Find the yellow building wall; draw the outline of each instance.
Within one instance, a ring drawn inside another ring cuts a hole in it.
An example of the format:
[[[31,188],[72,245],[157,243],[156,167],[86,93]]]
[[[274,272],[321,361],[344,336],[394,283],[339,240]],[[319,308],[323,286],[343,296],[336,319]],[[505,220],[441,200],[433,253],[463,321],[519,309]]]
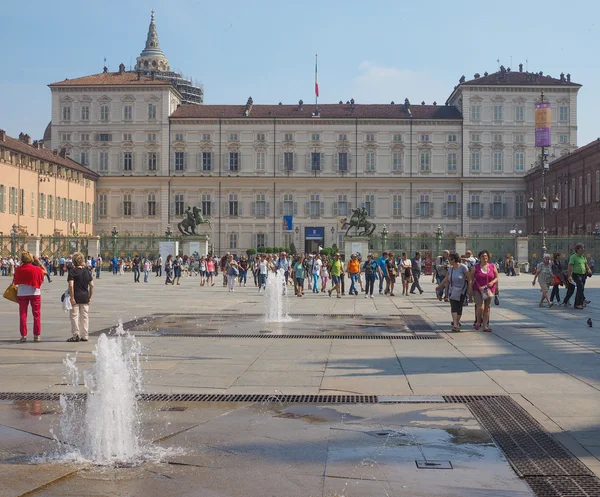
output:
[[[9,235],[13,224],[19,225],[22,231],[34,236],[45,235],[51,235],[56,232],[63,235],[72,234],[71,223],[76,221],[76,228],[79,235],[95,235],[94,212],[96,182],[84,178],[78,181],[65,177],[58,177],[44,173],[23,165],[18,166],[0,160],[0,234]],[[71,217],[67,208],[67,218],[57,214],[57,198],[64,199],[72,201]],[[15,213],[10,212],[10,188],[17,188],[17,208]],[[40,217],[40,193],[45,195],[44,211]],[[75,205],[84,204],[83,220],[79,209],[75,215]],[[24,191],[24,205],[20,206],[20,190]],[[49,200],[52,196],[52,212],[49,211]],[[89,216],[86,216],[86,205],[89,205]],[[2,198],[2,186],[4,186],[4,198]]]

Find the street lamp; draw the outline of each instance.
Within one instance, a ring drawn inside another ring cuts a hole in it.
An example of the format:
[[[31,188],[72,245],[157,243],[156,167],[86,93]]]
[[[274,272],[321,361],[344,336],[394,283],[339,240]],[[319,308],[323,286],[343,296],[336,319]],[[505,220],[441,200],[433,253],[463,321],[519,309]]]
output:
[[[299,234],[299,230],[300,231],[298,226],[296,226],[294,230],[296,238],[298,238]]]
[[[330,232],[331,230],[332,240],[332,247],[336,244],[335,235],[335,230],[336,232],[335,226],[332,226]]]
[[[557,194],[556,193],[552,201],[552,208],[553,210],[557,210],[559,206],[560,201]]]
[[[515,239],[515,250],[514,252],[516,258],[517,252],[517,238],[521,236],[522,234],[522,230],[518,229],[518,225],[516,223],[510,231],[509,231],[511,235],[513,235]]]
[[[531,196],[527,202],[527,206],[529,210],[533,210],[534,206],[534,200]]]
[[[10,232],[11,242],[11,256],[14,260],[14,258],[16,254],[16,240],[18,232],[18,226],[15,224],[13,224]]]
[[[387,237],[389,233],[387,228],[385,224],[384,224],[381,231],[382,245],[382,254],[385,249],[387,238]]]
[[[119,233],[116,225],[113,225],[113,228],[111,232],[113,248],[112,254],[113,252],[113,257],[116,257],[116,250],[117,240]]]
[[[168,240],[169,239],[173,236],[172,228],[171,230],[171,224],[168,224],[167,227],[167,231],[166,229],[165,234]]]
[[[443,231],[440,224],[439,223],[436,229],[436,240],[437,256],[442,255],[440,254],[441,246],[441,239],[443,235]]]

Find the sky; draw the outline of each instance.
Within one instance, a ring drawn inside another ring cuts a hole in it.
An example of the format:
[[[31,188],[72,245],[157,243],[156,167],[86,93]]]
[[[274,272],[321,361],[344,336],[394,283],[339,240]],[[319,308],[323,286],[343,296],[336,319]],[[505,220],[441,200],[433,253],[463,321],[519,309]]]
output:
[[[319,103],[336,103],[354,98],[357,103],[382,103],[410,101],[443,104],[462,75],[471,80],[474,73],[496,72],[500,64],[517,71],[519,62],[530,70],[558,77],[561,72],[572,74],[572,81],[582,84],[578,100],[578,145],[584,145],[600,136],[596,120],[600,65],[595,62],[600,39],[600,3],[596,0],[547,0],[540,4],[531,0],[488,2],[471,0],[371,1],[306,0],[299,2],[284,0],[236,0],[204,2],[195,0],[106,0],[95,2],[76,0],[0,0],[2,61],[0,73],[0,127],[13,137],[22,131],[40,139],[51,116],[50,83],[101,72],[106,57],[108,69],[115,72],[121,62],[130,67],[144,47],[150,19],[150,8],[154,8],[161,47],[172,67],[204,85],[206,104],[244,104],[251,95],[255,104],[313,102],[315,53],[319,54]]]

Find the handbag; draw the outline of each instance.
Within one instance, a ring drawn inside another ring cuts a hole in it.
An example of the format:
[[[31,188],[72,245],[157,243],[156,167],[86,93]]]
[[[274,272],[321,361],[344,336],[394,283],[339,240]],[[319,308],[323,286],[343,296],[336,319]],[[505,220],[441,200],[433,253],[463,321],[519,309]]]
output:
[[[18,286],[13,283],[11,283],[5,291],[3,295],[4,298],[13,302],[18,303],[18,299],[17,294],[18,290]]]
[[[553,284],[556,285],[560,285],[562,283],[560,277],[557,275],[553,275]]]

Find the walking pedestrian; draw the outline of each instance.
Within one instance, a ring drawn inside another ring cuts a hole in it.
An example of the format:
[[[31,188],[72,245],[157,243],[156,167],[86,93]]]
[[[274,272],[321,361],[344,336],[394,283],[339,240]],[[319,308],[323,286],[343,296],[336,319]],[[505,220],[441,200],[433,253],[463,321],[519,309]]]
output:
[[[363,270],[365,274],[366,285],[365,288],[365,298],[373,298],[373,294],[375,282],[375,278],[378,273],[380,278],[382,278],[382,272],[378,262],[373,259],[373,254],[369,253],[367,259],[363,265]]]
[[[296,294],[299,298],[303,296],[303,287],[304,281],[306,274],[306,269],[304,263],[304,258],[301,254],[294,264],[292,268],[294,273],[295,281]]]
[[[553,256],[552,267],[553,286],[550,298],[550,302],[554,302],[556,299],[556,303],[560,303],[561,299],[560,298],[559,287],[564,284],[564,270],[562,262],[561,263],[560,253],[556,252]]]
[[[444,250],[442,256],[437,258],[434,267],[434,274],[432,278],[432,283],[436,280],[439,289],[436,293],[439,301],[443,298],[446,303],[449,300],[448,295],[449,289],[447,285],[440,288],[440,284],[445,278],[448,273],[449,268],[451,263],[450,258],[450,253],[448,250]]]
[[[96,275],[96,279],[100,279],[101,275],[102,265],[103,261],[101,256],[99,254],[97,258],[96,257],[95,269]]]
[[[91,303],[94,284],[91,271],[86,267],[83,254],[76,252],[72,257],[73,266],[69,268],[68,275],[69,294],[72,307],[70,311],[71,330],[72,335],[66,342],[71,342],[88,341],[89,337],[89,306]]]
[[[350,279],[351,285],[350,283],[349,295],[353,295],[357,296],[358,292],[356,286],[356,284],[360,276],[360,264],[358,260],[357,255],[353,253],[347,267],[348,272],[348,276]]]
[[[173,286],[175,283],[180,286],[180,280],[182,272],[182,267],[183,261],[181,257],[182,256],[175,256],[173,260],[173,268],[174,276],[172,284]]]
[[[381,257],[376,261],[380,269],[379,274],[381,275],[379,279],[379,295],[384,291],[384,286],[383,288],[384,283],[386,284],[385,293],[388,293],[389,284],[387,281],[387,271],[386,266],[388,255],[386,251],[384,251]]]
[[[408,257],[406,252],[402,252],[401,263],[400,269],[402,276],[403,295],[408,296],[409,290],[409,286],[411,282],[412,278],[412,262]]]
[[[410,289],[410,294],[414,294],[416,289],[418,289],[421,295],[423,292],[419,280],[421,273],[422,263],[421,254],[420,252],[416,252],[414,257],[411,261],[413,282]]]
[[[262,254],[259,264],[258,275],[258,282],[259,292],[261,292],[261,289],[266,287],[266,280],[268,272],[268,262],[265,254]]]
[[[398,275],[398,271],[397,264],[395,260],[394,253],[392,252],[388,252],[388,259],[386,263],[386,271],[388,276],[389,284],[389,296],[395,296],[394,291],[395,284],[397,275]]]
[[[312,278],[313,280],[312,285],[312,289],[313,293],[319,293],[319,281],[323,264],[320,255],[316,254],[313,259],[312,268]]]
[[[165,271],[166,277],[165,284],[173,284],[174,280],[172,279],[173,273],[173,256],[169,253],[165,262]]]
[[[576,291],[574,307],[576,309],[583,309],[584,305],[584,289],[586,276],[592,274],[586,258],[583,254],[584,249],[584,245],[580,243],[575,245],[574,253],[570,256],[568,264],[568,275],[567,280],[570,284],[563,305],[567,306],[570,298]]]
[[[28,333],[27,322],[28,308],[31,304],[33,319],[33,326],[34,342],[39,342],[41,333],[41,286],[44,281],[46,271],[39,259],[27,251],[21,253],[21,263],[14,271],[13,284],[18,285],[17,295],[19,307],[21,342],[26,342]]]
[[[342,272],[342,264],[340,254],[336,252],[334,259],[331,263],[330,272],[331,272],[332,280],[334,287],[328,291],[330,298],[333,291],[336,290],[337,298],[341,298],[340,291],[340,276]],[[325,285],[322,287],[325,288]]]
[[[133,260],[132,265],[133,272],[134,278],[134,282],[140,282],[140,259],[138,255],[136,255]]]
[[[151,270],[152,266],[152,262],[149,258],[145,258],[143,265],[144,275],[144,283],[148,283],[149,274]]]
[[[476,317],[474,327],[477,331],[483,325],[483,331],[488,332],[493,331],[489,326],[490,316],[491,310],[490,305],[495,293],[496,285],[498,281],[498,274],[495,265],[491,264],[488,250],[483,250],[478,255],[480,262],[475,264],[471,270],[471,278],[472,282],[470,296],[474,299],[476,308]]]
[[[552,307],[553,304],[548,295],[548,290],[553,281],[552,265],[550,259],[550,254],[546,253],[543,256],[543,261],[537,265],[535,274],[531,285],[535,287],[536,279],[539,283],[542,296],[538,307],[543,307],[544,300],[548,302],[548,306]]]
[[[461,258],[459,254],[451,254],[448,259],[449,265],[446,275],[442,281],[437,285],[436,290],[439,296],[439,291],[447,288],[451,308],[451,312],[453,323],[452,332],[460,332],[460,321],[462,316],[463,308],[467,292],[471,290],[471,273],[465,264],[461,263]]]

